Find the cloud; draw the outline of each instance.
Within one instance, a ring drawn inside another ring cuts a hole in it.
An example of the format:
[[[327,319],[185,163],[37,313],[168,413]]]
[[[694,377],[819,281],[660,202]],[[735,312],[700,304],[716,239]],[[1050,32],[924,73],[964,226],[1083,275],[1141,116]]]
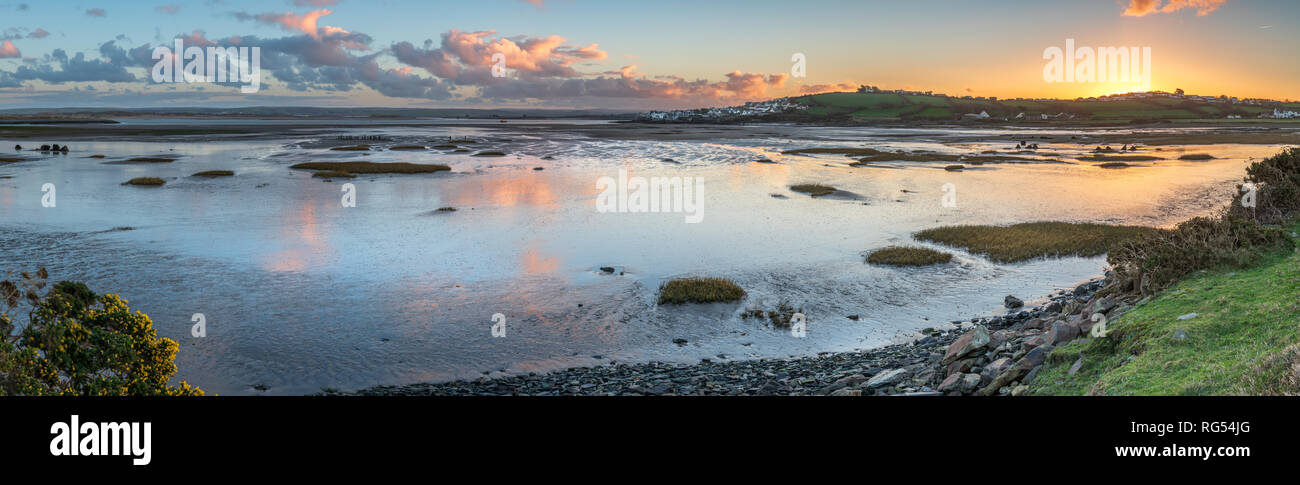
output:
[[[1171,13],[1186,8],[1196,8],[1198,17],[1210,14],[1224,4],[1228,0],[1166,0],[1149,0],[1129,0],[1129,5],[1122,15],[1129,16],[1143,16],[1154,13]]]
[[[293,5],[301,7],[319,7],[332,6],[338,4],[342,0],[293,0]]]
[[[529,4],[533,5],[539,9],[544,9],[544,4],[543,0],[520,0],[522,1]]]
[[[86,15],[94,17],[106,17],[106,10],[99,8],[93,8],[85,11]]]
[[[34,38],[38,39],[46,37],[50,35],[50,33],[42,28],[38,28],[26,36],[29,38]]]
[[[400,63],[422,69],[435,76],[465,85],[483,85],[500,81],[491,75],[494,55],[501,54],[504,59],[504,67],[518,77],[527,79],[550,78],[570,78],[584,76],[572,66],[580,62],[604,60],[609,56],[595,44],[576,46],[567,44],[565,38],[559,36],[506,38],[494,37],[495,31],[464,32],[459,30],[453,30],[442,34],[440,46],[434,49],[429,42],[423,49],[406,42],[400,42],[392,45],[389,50]]]
[[[265,13],[254,15],[243,12],[237,12],[233,14],[238,20],[254,20],[260,23],[269,24],[276,24],[286,31],[295,32],[301,32],[318,39],[322,36],[338,34],[348,34],[346,30],[331,26],[318,26],[318,20],[322,17],[330,15],[334,12],[326,8],[312,11],[301,15],[293,12],[281,13]]]
[[[557,35],[529,36],[502,36],[493,31],[449,31],[419,44],[400,40],[379,51],[371,47],[373,39],[367,34],[319,24],[321,19],[333,12],[324,8],[303,14],[231,12],[239,20],[277,26],[290,33],[279,37],[237,35],[211,40],[200,29],[179,36],[187,46],[259,46],[264,86],[297,93],[305,99],[313,93],[341,93],[367,89],[389,98],[460,101],[466,103],[508,100],[552,104],[580,102],[592,105],[626,103],[635,100],[690,102],[755,99],[784,87],[790,75],[732,71],[719,81],[668,76],[649,77],[632,64],[616,70],[584,68],[610,57],[598,44],[577,44]],[[53,84],[101,81],[115,83],[138,82],[144,88],[158,87],[147,74],[156,62],[152,57],[153,44],[171,46],[171,39],[158,33],[153,42],[132,46],[124,36],[98,46],[98,58],[87,59],[93,52],[70,55],[62,50],[24,62],[15,72],[0,71],[0,87],[19,87],[26,81],[42,81]],[[493,77],[494,53],[505,57],[506,76]],[[203,87],[178,87],[190,94]],[[161,89],[179,89],[173,84]]]
[[[21,57],[21,53],[11,41],[5,40],[0,45],[0,58],[17,58]]]
[[[155,7],[158,12],[171,15],[177,14],[180,8],[180,5],[171,4],[173,5],[163,5]]]
[[[70,58],[63,49],[55,49],[48,57],[50,62],[34,67],[23,65],[13,74],[14,78],[22,81],[33,80],[39,80],[54,84],[58,84],[66,82],[88,82],[95,81],[118,82],[133,82],[138,80],[134,75],[127,71],[123,65],[113,63],[103,59],[88,60],[82,52]],[[54,70],[51,64],[58,64],[60,69]]]

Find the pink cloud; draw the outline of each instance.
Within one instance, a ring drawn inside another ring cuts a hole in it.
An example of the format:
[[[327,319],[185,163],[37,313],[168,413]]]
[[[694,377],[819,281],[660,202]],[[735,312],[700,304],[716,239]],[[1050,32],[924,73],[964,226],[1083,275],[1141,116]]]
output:
[[[0,58],[16,58],[21,57],[21,53],[11,41],[4,41],[0,46]]]
[[[1129,0],[1129,5],[1122,15],[1129,16],[1143,16],[1154,13],[1169,13],[1186,8],[1196,8],[1198,17],[1210,14],[1224,4],[1228,0],[1166,0],[1150,0]]]
[[[258,22],[280,25],[285,31],[298,31],[318,39],[323,36],[342,34],[348,34],[347,30],[331,26],[318,27],[318,20],[322,17],[332,15],[332,11],[328,9],[321,9],[312,11],[302,15],[291,12],[276,14],[269,13],[259,14],[254,17]]]

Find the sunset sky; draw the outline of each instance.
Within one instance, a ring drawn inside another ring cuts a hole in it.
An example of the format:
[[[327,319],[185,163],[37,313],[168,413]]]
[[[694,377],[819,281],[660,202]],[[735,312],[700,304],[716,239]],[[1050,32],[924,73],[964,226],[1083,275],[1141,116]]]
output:
[[[459,1],[261,0],[54,1],[0,2],[0,108],[48,107],[241,106],[310,106],[499,107],[647,109],[729,105],[751,100],[830,90],[850,90],[860,84],[977,96],[1070,98],[1130,91],[1136,86],[1114,83],[1048,83],[1043,79],[1044,50],[1073,39],[1078,47],[1151,47],[1152,89],[1200,94],[1300,99],[1300,0],[1019,0],[976,2],[964,0],[868,1],[485,0]],[[261,92],[242,95],[234,85],[152,83],[153,46],[170,45],[180,35],[191,45],[261,46],[263,85]],[[506,55],[506,77],[491,76],[491,56],[498,51]],[[806,55],[806,78],[791,77],[794,53]]]

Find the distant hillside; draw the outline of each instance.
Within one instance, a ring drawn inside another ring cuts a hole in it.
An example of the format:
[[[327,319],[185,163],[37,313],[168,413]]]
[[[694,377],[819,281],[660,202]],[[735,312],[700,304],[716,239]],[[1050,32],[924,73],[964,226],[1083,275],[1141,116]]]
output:
[[[1043,121],[1043,114],[1053,119],[1064,112],[1062,119],[1151,121],[1168,120],[1225,119],[1233,115],[1256,120],[1261,114],[1272,114],[1274,109],[1300,111],[1300,102],[1251,101],[1155,93],[1148,93],[1076,100],[1044,100],[953,97],[920,93],[877,92],[873,93],[842,92],[808,95],[789,99],[808,108],[770,118],[794,121],[840,121],[844,122],[886,120],[946,121],[963,119],[963,115],[987,113],[991,119],[1001,120]]]

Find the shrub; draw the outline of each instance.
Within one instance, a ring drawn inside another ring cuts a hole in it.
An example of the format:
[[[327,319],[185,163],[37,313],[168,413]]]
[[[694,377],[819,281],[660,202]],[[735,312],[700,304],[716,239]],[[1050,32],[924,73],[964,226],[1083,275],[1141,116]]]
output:
[[[1244,195],[1240,191],[1231,208],[1234,214],[1254,219],[1258,222],[1266,224],[1281,224],[1296,216],[1300,209],[1300,147],[1290,147],[1269,158],[1254,163],[1247,168],[1247,181],[1256,185],[1256,208],[1243,208],[1241,202]]]
[[[707,303],[735,301],[743,298],[747,295],[744,290],[730,280],[722,278],[704,277],[674,279],[660,286],[659,304]]]
[[[1149,294],[1164,289],[1194,271],[1222,266],[1244,266],[1253,262],[1264,252],[1285,247],[1291,244],[1285,230],[1258,225],[1255,221],[1226,213],[1216,217],[1199,217],[1180,223],[1173,231],[1160,231],[1119,243],[1108,255],[1108,261],[1115,273],[1116,281],[1115,291]]]
[[[1244,266],[1252,263],[1265,252],[1294,246],[1284,229],[1269,226],[1294,219],[1300,209],[1300,148],[1291,147],[1248,167],[1246,181],[1256,185],[1255,207],[1243,207],[1242,200],[1245,194],[1239,193],[1228,208],[1216,216],[1191,219],[1173,229],[1123,243],[1107,256],[1115,272],[1117,283],[1106,291],[1151,293],[1161,290],[1195,271],[1223,266]]]
[[[0,282],[0,298],[7,311],[0,314],[0,395],[77,395],[81,396],[128,395],[198,396],[204,392],[184,382],[172,387],[168,383],[177,370],[173,361],[178,349],[176,341],[158,337],[147,314],[131,311],[126,301],[114,294],[96,295],[84,284],[65,281],[55,284],[43,297],[38,293],[46,287],[47,273],[42,269],[34,275],[23,273],[18,283],[8,280]],[[28,308],[26,324],[19,329],[13,317],[24,308]]]

